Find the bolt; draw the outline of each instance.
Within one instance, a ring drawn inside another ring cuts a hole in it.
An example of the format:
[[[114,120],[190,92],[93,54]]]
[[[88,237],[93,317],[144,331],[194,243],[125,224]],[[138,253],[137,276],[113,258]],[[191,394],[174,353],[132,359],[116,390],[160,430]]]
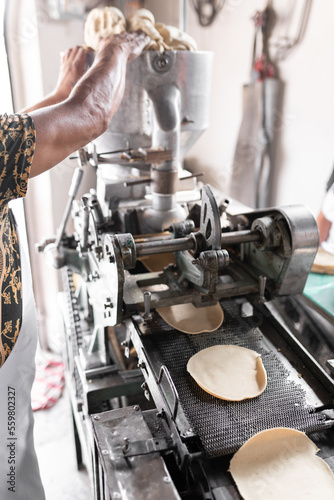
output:
[[[168,476],[164,476],[166,477],[163,477],[163,481],[166,483],[170,483],[171,481],[169,477]]]
[[[139,411],[140,408],[139,405],[136,405],[132,408],[136,411]]]
[[[162,72],[168,71],[171,64],[171,60],[170,57],[165,54],[164,55],[160,55],[154,59],[153,64],[154,67],[157,71]]]
[[[93,419],[94,418],[96,420],[100,420],[100,416],[98,415],[94,415]]]
[[[124,437],[123,442],[124,440],[124,444],[122,448],[123,452],[126,453],[129,449],[130,448],[129,443],[129,439],[126,437]]]
[[[108,455],[109,454],[108,450],[102,450],[102,454],[104,455]]]

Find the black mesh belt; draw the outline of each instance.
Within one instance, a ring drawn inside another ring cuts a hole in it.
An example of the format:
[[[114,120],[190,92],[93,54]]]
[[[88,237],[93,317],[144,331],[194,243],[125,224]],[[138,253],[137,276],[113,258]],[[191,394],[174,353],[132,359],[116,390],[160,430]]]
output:
[[[200,438],[203,448],[208,457],[215,457],[235,452],[246,440],[259,431],[274,427],[288,427],[307,432],[312,432],[323,427],[325,415],[310,413],[310,407],[306,405],[305,394],[302,386],[289,378],[289,371],[275,353],[266,346],[266,341],[259,328],[251,326],[247,319],[234,314],[232,306],[225,302],[223,306],[225,317],[222,327],[213,333],[187,335],[168,326],[156,313],[149,327],[154,337],[153,341],[155,352],[169,371],[176,387],[183,410],[193,429]],[[218,344],[231,344],[252,349],[261,354],[263,363],[267,372],[268,382],[266,390],[259,397],[239,402],[230,402],[218,399],[201,389],[186,370],[186,365],[189,358],[200,350]],[[142,339],[145,348],[145,334]]]

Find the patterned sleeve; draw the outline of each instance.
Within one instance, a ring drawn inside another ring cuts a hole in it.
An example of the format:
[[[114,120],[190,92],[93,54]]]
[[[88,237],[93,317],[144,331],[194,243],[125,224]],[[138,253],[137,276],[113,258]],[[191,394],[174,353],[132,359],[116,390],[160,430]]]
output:
[[[0,115],[0,207],[12,200],[26,195],[28,181],[35,148],[35,141],[36,137],[34,124],[32,118],[26,114],[18,115]]]

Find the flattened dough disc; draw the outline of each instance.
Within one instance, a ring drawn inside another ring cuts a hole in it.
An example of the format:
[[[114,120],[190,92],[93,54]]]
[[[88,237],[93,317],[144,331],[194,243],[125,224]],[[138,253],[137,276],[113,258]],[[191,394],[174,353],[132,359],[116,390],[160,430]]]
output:
[[[296,500],[319,499],[334,500],[334,475],[327,463],[315,455],[319,450],[313,442],[302,432],[287,428],[275,428],[260,432],[248,440],[235,454],[230,463],[230,471],[236,483],[240,493],[245,500]]]
[[[198,352],[190,358],[187,364],[187,370],[201,388],[207,392],[218,398],[231,401],[238,401],[259,396],[265,390],[267,382],[266,372],[262,363],[261,356],[255,351],[242,347],[231,345],[217,345],[202,350]]]
[[[175,258],[173,253],[167,253],[165,254],[152,255],[148,256],[140,257],[139,261],[140,260],[150,272],[157,272],[161,271],[167,266],[170,264],[174,264],[175,266]]]
[[[224,316],[223,310],[218,302],[215,306],[209,306],[201,308],[196,308],[192,303],[189,303],[160,308],[155,309],[167,323],[174,328],[185,333],[192,334],[196,334],[214,331],[221,326]]]
[[[213,331],[220,327],[224,318],[223,308],[219,304],[202,308],[197,308],[190,303],[161,308],[156,309],[165,322],[174,328],[185,333],[194,334]],[[152,272],[162,271],[162,269],[170,263],[175,264],[175,258],[173,253],[167,253],[169,254],[154,255],[142,257],[141,260],[148,270]]]
[[[334,255],[325,251],[325,250],[321,248],[320,247],[316,256],[312,267],[311,272],[322,274],[328,274],[333,275],[334,273]]]

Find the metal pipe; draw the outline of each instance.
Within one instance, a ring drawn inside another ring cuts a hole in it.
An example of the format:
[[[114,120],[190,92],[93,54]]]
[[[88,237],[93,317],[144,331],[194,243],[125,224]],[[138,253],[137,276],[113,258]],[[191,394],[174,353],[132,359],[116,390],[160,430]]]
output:
[[[185,32],[187,32],[188,26],[188,0],[181,0],[180,5],[180,11],[181,9],[180,16],[181,20],[179,24],[180,24],[180,29],[184,31]]]

